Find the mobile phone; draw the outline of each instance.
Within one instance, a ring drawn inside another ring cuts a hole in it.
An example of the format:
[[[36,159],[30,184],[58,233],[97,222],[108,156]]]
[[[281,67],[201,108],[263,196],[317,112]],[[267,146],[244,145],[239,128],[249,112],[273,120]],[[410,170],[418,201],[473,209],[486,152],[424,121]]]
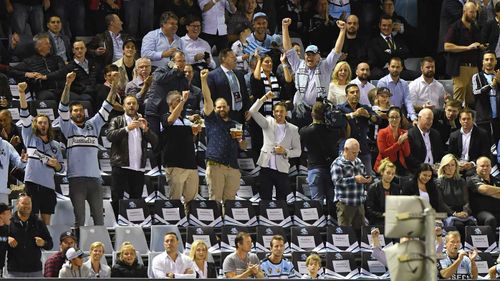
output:
[[[363,175],[364,178],[367,179],[371,178],[371,176],[369,175]]]

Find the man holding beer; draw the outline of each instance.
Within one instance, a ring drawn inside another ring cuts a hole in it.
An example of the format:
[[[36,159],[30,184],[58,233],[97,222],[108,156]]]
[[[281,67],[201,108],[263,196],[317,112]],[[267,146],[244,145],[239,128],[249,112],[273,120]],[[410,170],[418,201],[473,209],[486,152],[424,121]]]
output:
[[[206,152],[206,176],[209,189],[209,199],[218,201],[233,200],[239,188],[241,175],[237,161],[238,149],[246,149],[246,144],[243,140],[243,136],[242,125],[237,123],[229,118],[230,108],[224,98],[218,98],[215,102],[215,109],[207,81],[208,74],[208,70],[204,69],[200,74],[201,78],[202,92],[204,100],[204,105],[203,110],[205,117],[206,132],[208,140]]]
[[[184,196],[184,200],[185,206],[194,199],[198,191],[199,180],[196,161],[194,137],[201,131],[201,124],[196,123],[200,115],[186,116],[184,108],[189,98],[189,91],[183,91],[182,94],[178,91],[170,91],[167,95],[166,100],[169,107],[168,113],[164,114],[161,119],[163,128],[165,128],[163,150],[163,166],[166,166],[165,171],[167,181],[170,187],[170,194],[168,198],[177,200]]]

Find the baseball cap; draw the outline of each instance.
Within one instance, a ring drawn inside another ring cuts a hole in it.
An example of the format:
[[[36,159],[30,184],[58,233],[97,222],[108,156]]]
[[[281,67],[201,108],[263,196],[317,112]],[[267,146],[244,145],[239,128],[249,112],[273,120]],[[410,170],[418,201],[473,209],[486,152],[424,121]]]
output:
[[[132,42],[137,49],[137,44],[135,39],[130,37],[128,38],[124,41],[123,42],[122,48],[125,49],[126,44],[131,42],[131,44]]]
[[[0,203],[0,213],[3,213],[4,211],[11,210],[12,208],[12,206],[10,206],[4,203]]]
[[[64,231],[66,232],[61,233],[60,238],[60,242],[62,242],[65,238],[69,237],[75,239],[73,240],[77,241],[77,239],[75,235],[74,236],[73,232],[69,231]]]
[[[268,18],[266,14],[262,12],[258,12],[256,13],[255,13],[253,17],[253,21],[254,21],[259,18],[265,18],[267,20]]]
[[[381,87],[377,89],[377,95],[382,94],[387,94],[390,98],[392,95],[392,94],[389,88],[385,87]]]
[[[315,45],[309,45],[306,49],[305,51],[306,53],[311,52],[316,54],[319,53],[319,48]]]
[[[77,248],[69,248],[66,252],[66,256],[67,260],[72,260],[79,257],[83,257],[82,258],[87,256],[83,251]]]

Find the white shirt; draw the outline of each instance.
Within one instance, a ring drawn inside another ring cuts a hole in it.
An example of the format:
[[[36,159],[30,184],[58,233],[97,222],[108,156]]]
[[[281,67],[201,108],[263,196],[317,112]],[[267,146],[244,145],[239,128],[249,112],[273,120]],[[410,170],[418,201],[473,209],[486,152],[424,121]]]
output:
[[[230,77],[229,76],[228,72],[230,71],[232,71],[226,68],[222,65],[220,65],[221,68],[224,72],[228,80],[228,82],[229,84],[232,78]],[[235,103],[234,96],[232,93],[231,98],[232,98],[231,103],[230,105],[232,110],[234,110],[234,105]],[[240,91],[241,93],[241,85],[239,84],[239,80],[237,79],[236,80],[237,84],[238,83]],[[235,73],[235,77],[237,78],[237,77]],[[233,72],[234,74],[234,71]]]
[[[275,137],[275,146],[278,146],[283,140],[285,136],[286,128],[286,123],[284,124],[276,124]],[[283,156],[279,155],[274,154],[273,157],[270,157],[269,164],[269,168],[271,169],[278,170],[278,168],[276,166],[276,157],[281,157]]]
[[[471,136],[473,128],[467,133],[464,132],[463,128],[460,129],[462,140],[462,150],[460,160],[469,161],[469,151]]]
[[[426,83],[422,75],[420,77],[409,83],[410,98],[414,106],[421,106],[429,103],[434,106],[438,109],[443,109],[444,105],[444,101],[445,91],[444,86],[438,81],[434,79],[430,84]]]
[[[345,89],[347,85],[337,85],[332,82],[329,84],[328,100],[332,102],[333,104],[338,105],[345,103],[347,100],[346,96]]]
[[[236,9],[232,10],[230,3],[228,2],[232,0],[219,0],[212,8],[205,12],[202,12],[202,19],[203,25],[202,32],[213,35],[227,35],[227,26],[225,22],[225,10],[229,11],[233,15],[236,11]],[[199,0],[199,6],[202,11],[204,6],[209,2],[213,0]]]
[[[187,64],[191,64],[205,62],[203,58],[201,60],[195,61],[194,57],[197,54],[206,52],[210,54],[210,62],[209,67],[213,69],[217,67],[213,59],[211,52],[211,48],[208,42],[198,37],[197,40],[191,39],[187,34],[181,38],[182,43],[184,49],[183,50],[185,54],[186,62]]]
[[[208,278],[208,265],[207,261],[205,261],[203,271],[198,266],[194,261],[193,264],[193,268],[196,273],[198,273],[199,277],[199,278],[204,279]]]
[[[434,164],[433,156],[432,153],[432,149],[429,132],[423,132],[419,127],[420,132],[422,135],[426,149],[426,156],[424,162],[424,163],[433,164]],[[418,129],[418,126],[417,127]]]
[[[129,169],[137,171],[144,171],[144,169],[141,169],[142,144],[142,136],[140,128],[136,128],[130,131],[126,128],[128,135],[128,142],[129,162],[129,166],[123,168]],[[132,122],[132,118],[125,114],[125,118],[127,126]]]
[[[193,263],[191,259],[187,256],[179,252],[177,253],[177,257],[175,261],[164,251],[153,259],[152,264],[153,278],[166,278],[167,273],[174,273],[176,278],[192,279],[196,278],[196,273],[188,274],[183,274],[188,269],[193,270]]]
[[[430,203],[430,198],[428,192],[421,191],[419,188],[419,193],[420,197]]]
[[[360,104],[371,105],[368,95],[369,91],[375,88],[375,87],[376,86],[369,82],[367,82],[363,84],[361,80],[360,81],[358,77],[357,78],[351,81],[350,83],[358,85],[360,92],[360,100],[359,102]]]

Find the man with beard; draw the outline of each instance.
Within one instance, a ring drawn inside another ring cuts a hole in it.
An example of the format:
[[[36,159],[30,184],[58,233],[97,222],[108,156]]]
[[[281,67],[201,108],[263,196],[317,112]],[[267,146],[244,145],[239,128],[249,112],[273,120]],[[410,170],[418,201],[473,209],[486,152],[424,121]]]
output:
[[[440,134],[442,145],[446,152],[448,148],[450,134],[456,130],[460,129],[460,125],[458,115],[462,107],[460,102],[451,98],[446,100],[444,110],[435,109],[433,112],[434,117],[433,120],[432,128],[437,130]]]
[[[341,59],[347,61],[352,69],[353,69],[361,63],[367,59],[367,52],[365,46],[365,42],[364,38],[360,37],[358,33],[359,25],[359,18],[355,15],[350,15],[346,21],[346,36],[343,48],[342,53]]]
[[[9,231],[8,244],[9,244],[7,261],[8,277],[13,278],[38,277],[42,277],[41,249],[50,250],[53,246],[53,240],[45,224],[39,219],[37,215],[32,212],[32,199],[29,195],[21,194],[18,199],[16,205],[17,212],[12,216]]]
[[[445,96],[445,91],[444,87],[441,83],[434,79],[435,69],[435,60],[431,57],[425,57],[421,60],[420,65],[422,75],[418,78],[409,83],[409,87],[410,97],[416,112],[419,112],[422,108],[439,109],[443,108]]]
[[[117,76],[113,81],[112,87],[106,100],[97,114],[87,121],[85,121],[85,109],[83,104],[76,102],[69,104],[69,90],[76,77],[76,73],[72,72],[66,75],[66,83],[59,106],[60,124],[61,131],[67,140],[67,158],[68,162],[67,175],[69,182],[69,195],[74,208],[75,220],[75,227],[83,226],[85,222],[85,200],[88,201],[93,219],[95,225],[103,225],[103,198],[99,165],[98,160],[99,143],[98,140],[101,128],[108,120],[116,94]],[[112,74],[118,76],[117,71]]]
[[[377,84],[377,88],[385,87],[389,89],[392,95],[390,100],[390,104],[397,107],[401,108],[412,121],[416,124],[417,116],[410,97],[408,82],[400,77],[403,68],[401,58],[394,57],[389,60],[389,74],[383,77],[379,80]],[[406,107],[406,111],[404,110]]]
[[[126,191],[131,199],[141,198],[144,184],[144,174],[147,156],[147,144],[150,142],[154,151],[158,143],[158,138],[156,134],[149,129],[148,122],[137,112],[139,107],[137,97],[130,95],[125,97],[123,104],[124,114],[116,117],[111,120],[109,129],[107,133],[107,139],[112,143],[111,150],[112,181],[111,188],[112,204],[115,214],[118,214],[119,199],[123,199],[123,192]]]
[[[249,46],[255,46],[255,47],[259,46],[265,49],[269,49],[271,46],[272,36],[267,34],[268,30],[268,18],[266,14],[262,12],[254,13],[253,20],[253,27],[254,31],[247,39]]]
[[[230,119],[229,115],[230,109],[227,102],[224,98],[218,98],[215,102],[215,111],[214,108],[214,103],[211,96],[211,91],[208,84],[208,70],[201,71],[202,92],[204,100],[203,111],[205,117],[206,133],[208,140],[206,152],[206,176],[209,189],[209,199],[219,202],[227,200],[234,200],[236,194],[240,184],[241,175],[237,161],[238,153],[238,148],[245,149],[247,144],[243,141],[241,129],[239,134],[234,133],[230,135],[231,129],[237,127],[238,123]]]
[[[340,30],[335,46],[331,51],[325,60],[322,60],[317,46],[313,45],[309,45],[305,51],[305,59],[301,60],[292,46],[288,28],[293,23],[289,17],[282,20],[283,44],[288,61],[295,75],[295,83],[297,91],[294,97],[293,121],[292,122],[300,128],[308,125],[312,122],[311,115],[311,110],[318,97],[326,98],[328,92],[332,71],[340,57],[344,42],[346,30],[346,26],[344,21],[338,20],[337,25]]]
[[[437,262],[438,276],[443,279],[478,279],[478,271],[475,259],[478,255],[476,250],[469,252],[462,250],[458,251],[461,247],[461,239],[459,231],[449,231],[445,237],[446,248],[445,257]]]
[[[483,66],[482,71],[476,74],[472,78],[472,86],[475,99],[476,121],[478,126],[484,129],[492,135],[493,135],[493,140],[498,140],[500,137],[500,116],[499,112],[500,108],[500,81],[500,72],[494,70],[497,63],[495,52],[488,51],[483,54]]]
[[[365,62],[361,62],[357,65],[355,73],[356,73],[357,78],[353,80],[350,83],[358,85],[360,92],[360,103],[363,104],[367,105],[371,105],[368,95],[371,90],[375,88],[373,84],[369,82],[370,70],[370,66]]]
[[[20,107],[20,114],[22,125],[22,136],[24,144],[27,149],[28,161],[25,172],[25,187],[28,194],[34,199],[32,203],[30,199],[30,212],[36,215],[40,212],[42,221],[47,225],[50,224],[50,216],[54,213],[56,202],[54,175],[57,172],[62,172],[64,167],[60,144],[54,140],[54,134],[49,117],[45,115],[40,114],[33,118],[29,112],[25,92],[28,85],[24,82],[18,84]],[[31,202],[33,207],[31,211]]]
[[[60,271],[66,259],[66,254],[67,250],[77,245],[77,239],[75,235],[70,231],[64,231],[60,236],[60,247],[59,251],[53,254],[45,260],[44,269],[44,277],[58,277]]]
[[[461,19],[457,21],[449,28],[444,41],[444,49],[447,54],[446,74],[452,76],[453,84],[453,98],[473,107],[474,103],[474,97],[472,93],[472,88],[471,81],[472,76],[478,72],[478,68],[480,61],[480,50],[485,50],[488,46],[480,44],[480,31],[475,22],[477,14],[477,5],[473,2],[466,2],[463,8],[463,13]]]

